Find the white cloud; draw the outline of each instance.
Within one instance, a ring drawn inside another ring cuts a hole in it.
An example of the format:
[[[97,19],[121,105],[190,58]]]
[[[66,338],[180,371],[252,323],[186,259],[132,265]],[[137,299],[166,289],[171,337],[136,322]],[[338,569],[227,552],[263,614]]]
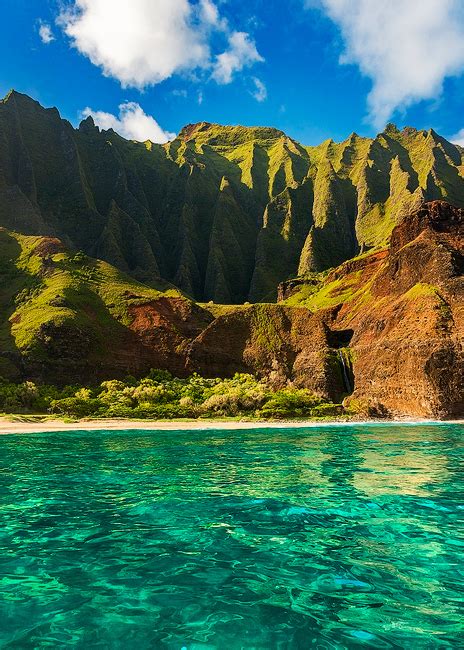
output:
[[[235,73],[253,65],[264,60],[257,50],[254,41],[252,41],[247,33],[243,32],[232,32],[229,37],[229,46],[227,50],[216,57],[213,73],[212,77],[220,84],[227,84],[231,82]]]
[[[41,39],[44,44],[49,44],[53,41],[55,40],[52,30],[49,24],[40,21],[39,26],[39,31],[38,29],[40,39]]]
[[[373,86],[368,98],[369,119],[377,128],[382,128],[397,109],[403,109],[418,101],[435,98],[441,93],[444,79],[449,76],[458,75],[464,68],[464,3],[460,0],[319,0],[320,5],[328,15],[340,28],[345,46],[340,62],[358,65],[362,73],[372,80]],[[306,1],[306,5],[314,8],[315,0]]]
[[[187,0],[130,0],[76,0],[74,10],[61,13],[60,23],[76,48],[96,65],[102,68],[105,75],[117,78],[123,87],[132,86],[142,88],[147,85],[158,83],[180,70],[206,65],[209,57],[209,50],[203,31],[194,29],[192,23],[194,19],[192,7]]]
[[[463,128],[450,138],[449,139],[452,143],[456,144],[464,148],[464,128]]]
[[[202,21],[215,27],[223,31],[227,31],[228,27],[226,19],[222,18],[221,17],[218,10],[216,6],[212,0],[200,0],[199,6],[200,14]]]
[[[259,79],[253,76],[253,82],[255,86],[254,91],[250,94],[259,102],[264,102],[267,98],[268,95],[266,85]]]
[[[118,133],[123,137],[130,140],[135,140],[143,142],[149,140],[155,143],[164,143],[175,138],[176,134],[164,131],[153,117],[145,113],[139,104],[132,102],[127,102],[119,105],[119,117],[109,113],[101,111],[95,111],[88,107],[82,111],[81,117],[84,118],[90,115],[93,117],[95,124],[104,130],[112,129]]]
[[[231,31],[226,19],[221,16],[217,6],[213,0],[122,0],[74,0],[71,9],[62,10],[57,21],[71,40],[72,45],[82,54],[89,58],[93,64],[102,68],[104,75],[118,79],[123,87],[136,87],[140,89],[160,82],[177,73],[191,73],[195,70],[208,70],[212,68],[215,55],[211,44],[225,38],[229,41],[229,49],[218,57],[214,66],[214,76],[222,83],[231,83],[234,73],[255,62],[262,60],[251,37],[247,33]]]

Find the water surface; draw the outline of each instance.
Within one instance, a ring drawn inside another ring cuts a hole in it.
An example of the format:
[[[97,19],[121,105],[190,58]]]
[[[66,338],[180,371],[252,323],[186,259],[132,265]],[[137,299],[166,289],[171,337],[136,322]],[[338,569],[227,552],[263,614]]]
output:
[[[378,425],[302,429],[188,432],[74,432],[0,437],[0,648],[166,648],[170,650],[401,648],[464,648],[463,602],[464,582],[463,426],[457,425],[402,426]]]

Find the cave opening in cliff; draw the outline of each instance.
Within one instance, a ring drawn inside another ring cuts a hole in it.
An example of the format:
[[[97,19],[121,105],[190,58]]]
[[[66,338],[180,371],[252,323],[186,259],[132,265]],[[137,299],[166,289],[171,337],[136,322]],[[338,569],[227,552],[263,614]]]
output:
[[[335,349],[348,348],[350,345],[352,338],[354,334],[354,330],[350,329],[343,330],[330,330],[329,342],[330,346]]]

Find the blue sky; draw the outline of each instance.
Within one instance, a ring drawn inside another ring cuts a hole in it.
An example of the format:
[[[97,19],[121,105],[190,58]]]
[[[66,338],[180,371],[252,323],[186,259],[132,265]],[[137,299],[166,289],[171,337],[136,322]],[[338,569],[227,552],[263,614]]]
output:
[[[353,131],[372,136],[388,121],[420,128],[431,128],[460,142],[464,136],[464,76],[464,3],[460,0],[252,0],[44,0],[1,0],[0,43],[1,58],[0,93],[3,97],[11,87],[31,95],[46,106],[57,106],[63,116],[77,126],[82,113],[91,112],[102,127],[112,126],[128,137],[163,141],[189,122],[206,121],[233,124],[276,126],[305,144],[316,144],[329,137],[342,141]]]

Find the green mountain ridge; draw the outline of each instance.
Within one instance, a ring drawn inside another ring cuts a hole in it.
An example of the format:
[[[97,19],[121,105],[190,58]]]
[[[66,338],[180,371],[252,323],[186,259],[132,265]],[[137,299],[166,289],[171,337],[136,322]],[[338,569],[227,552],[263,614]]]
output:
[[[275,298],[278,283],[294,276],[332,268],[366,250],[384,248],[393,229],[405,215],[425,201],[442,198],[457,206],[464,206],[464,150],[433,132],[389,126],[373,140],[353,134],[341,144],[328,140],[313,148],[301,145],[276,128],[225,126],[203,122],[186,126],[173,141],[165,145],[127,141],[113,131],[100,131],[89,116],[76,130],[54,108],[46,109],[27,96],[13,91],[0,104],[0,227],[25,234],[58,237],[69,249],[106,261],[139,281],[155,286],[162,278],[196,300],[230,303],[255,302]]]

